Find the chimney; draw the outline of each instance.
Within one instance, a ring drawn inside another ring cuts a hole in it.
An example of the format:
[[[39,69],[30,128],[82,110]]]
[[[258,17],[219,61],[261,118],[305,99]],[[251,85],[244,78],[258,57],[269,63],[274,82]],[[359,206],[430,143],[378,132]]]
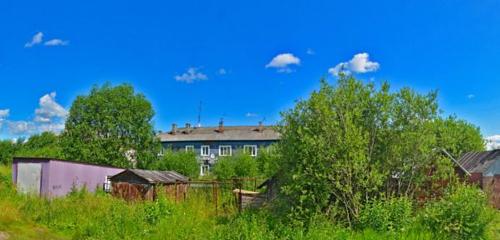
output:
[[[186,123],[185,126],[185,131],[186,133],[190,133],[191,131],[191,124],[190,123]]]
[[[224,123],[222,118],[219,122],[218,132],[221,133],[225,132],[224,131]]]
[[[262,121],[259,121],[258,130],[259,132],[263,132],[264,130],[264,126]]]
[[[173,123],[172,125],[171,134],[174,135],[176,134],[177,130],[177,124]]]

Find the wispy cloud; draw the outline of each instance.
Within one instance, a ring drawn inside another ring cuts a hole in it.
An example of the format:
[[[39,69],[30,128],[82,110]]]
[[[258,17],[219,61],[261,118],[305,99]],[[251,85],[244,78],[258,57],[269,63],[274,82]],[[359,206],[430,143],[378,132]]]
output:
[[[55,98],[56,96],[56,92],[52,92],[52,93],[42,96],[39,100],[39,106],[40,107],[35,110],[35,121],[38,122],[42,122],[44,123],[51,122],[53,118],[65,118],[68,114],[67,110],[63,108],[60,104],[56,102]]]
[[[43,39],[43,35],[45,35],[41,32],[38,32],[32,37],[31,41],[26,43],[24,46],[26,48],[30,48],[41,43],[42,43]]]
[[[44,35],[44,33],[43,32],[39,32],[35,34],[29,42],[25,43],[24,47],[26,48],[30,48],[36,45],[42,44],[42,41],[43,43],[43,45],[48,47],[59,46],[65,46],[69,44],[69,41],[65,40],[62,40],[58,38],[55,38],[44,42],[43,41]]]
[[[57,133],[64,130],[64,123],[69,112],[56,101],[56,94],[57,93],[53,92],[48,94],[43,95],[39,100],[39,107],[35,111],[35,117],[31,120],[9,121],[11,120],[6,121],[10,134],[15,135],[29,135],[42,132],[48,131]]]
[[[476,97],[475,96],[474,94],[468,94],[467,97],[468,99],[472,99]]]
[[[247,117],[258,117],[259,115],[260,114],[256,113],[249,112],[244,115]]]
[[[3,122],[6,120],[10,113],[10,109],[0,109],[0,131],[3,125]]]
[[[485,138],[486,142],[486,146],[487,150],[500,149],[500,134],[496,134],[498,135],[493,135]]]
[[[314,55],[315,53],[315,51],[313,49],[309,48],[306,50],[306,54],[310,55]]]
[[[46,46],[65,46],[69,44],[69,41],[67,41],[59,39],[53,39],[48,41],[47,41],[43,44]]]
[[[217,74],[222,75],[226,75],[228,73],[226,69],[224,68],[220,68],[217,72]]]
[[[352,59],[346,62],[342,62],[333,67],[328,70],[329,73],[337,76],[341,73],[347,74],[356,73],[363,73],[377,71],[381,65],[377,62],[371,61],[370,62],[368,53],[359,53],[354,55]]]
[[[180,75],[173,76],[176,81],[183,82],[190,84],[196,81],[206,80],[208,79],[207,75],[199,71],[197,68],[191,67],[192,68],[188,68],[186,72]]]
[[[272,59],[265,67],[268,68],[273,68],[277,69],[277,72],[284,73],[289,73],[294,71],[290,68],[290,66],[295,65],[300,65],[300,59],[292,54],[290,53],[281,53],[283,54],[279,54]]]

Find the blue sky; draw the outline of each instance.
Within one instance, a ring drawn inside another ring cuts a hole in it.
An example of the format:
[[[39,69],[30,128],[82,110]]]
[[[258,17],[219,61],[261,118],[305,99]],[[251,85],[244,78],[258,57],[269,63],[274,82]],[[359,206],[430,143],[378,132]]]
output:
[[[291,107],[297,99],[304,98],[318,86],[320,77],[327,77],[332,83],[340,66],[366,81],[389,81],[394,89],[409,86],[422,92],[438,89],[439,102],[446,114],[454,114],[479,126],[485,136],[500,134],[500,102],[498,98],[500,77],[497,73],[500,66],[500,2],[492,0],[474,1],[289,1],[110,1],[31,1],[2,0],[0,5],[0,120],[2,127],[0,138],[18,137],[42,130],[59,130],[67,110],[76,96],[87,92],[95,84],[110,83],[130,83],[153,103],[156,112],[155,127],[159,130],[168,130],[171,123],[197,122],[198,104],[202,101],[202,125],[215,125],[222,116],[228,125],[243,124],[256,124],[260,119],[271,125],[279,119],[279,112]]]

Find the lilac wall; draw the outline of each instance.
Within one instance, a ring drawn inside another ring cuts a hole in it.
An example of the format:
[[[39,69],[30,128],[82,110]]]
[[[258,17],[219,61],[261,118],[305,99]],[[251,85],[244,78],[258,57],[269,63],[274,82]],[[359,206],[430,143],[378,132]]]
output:
[[[47,189],[42,189],[41,193],[49,197],[58,196],[63,196],[70,192],[73,186],[81,189],[84,185],[91,192],[95,191],[96,187],[102,187],[107,176],[112,176],[123,171],[125,169],[102,166],[84,164],[55,160],[51,160],[49,163],[49,167],[48,171],[42,171],[42,179],[48,176],[48,182]],[[43,185],[43,180],[42,181],[42,187]]]
[[[41,158],[23,158],[21,159],[15,159],[12,165],[12,175],[14,185],[17,185],[17,176],[19,164],[28,163],[38,163],[42,164],[41,171],[40,195],[50,197],[63,196],[70,192],[73,186],[78,188],[87,187],[88,191],[93,192],[95,191],[96,187],[102,187],[107,176],[115,175],[123,171],[124,169],[105,166],[95,165],[75,162],[71,161],[57,160]]]

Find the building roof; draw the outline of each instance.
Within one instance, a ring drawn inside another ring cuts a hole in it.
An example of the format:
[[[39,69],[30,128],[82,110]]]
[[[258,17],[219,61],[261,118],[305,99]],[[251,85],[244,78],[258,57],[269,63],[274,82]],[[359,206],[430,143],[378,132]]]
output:
[[[487,170],[493,164],[498,160],[500,161],[500,149],[497,150],[477,152],[469,152],[464,154],[458,161],[468,172],[475,173],[482,173]]]
[[[126,169],[126,170],[111,177],[111,181],[120,178],[120,176],[128,174],[132,174],[138,177],[143,179],[152,184],[164,183],[186,182],[190,180],[187,177],[180,174],[175,171],[164,171],[150,170],[130,169]]]
[[[171,131],[169,132],[158,134],[162,142],[198,141],[266,141],[264,140],[273,141],[279,140],[280,136],[271,126],[224,126],[221,132],[218,127],[205,127],[183,128],[178,128],[175,133]]]

